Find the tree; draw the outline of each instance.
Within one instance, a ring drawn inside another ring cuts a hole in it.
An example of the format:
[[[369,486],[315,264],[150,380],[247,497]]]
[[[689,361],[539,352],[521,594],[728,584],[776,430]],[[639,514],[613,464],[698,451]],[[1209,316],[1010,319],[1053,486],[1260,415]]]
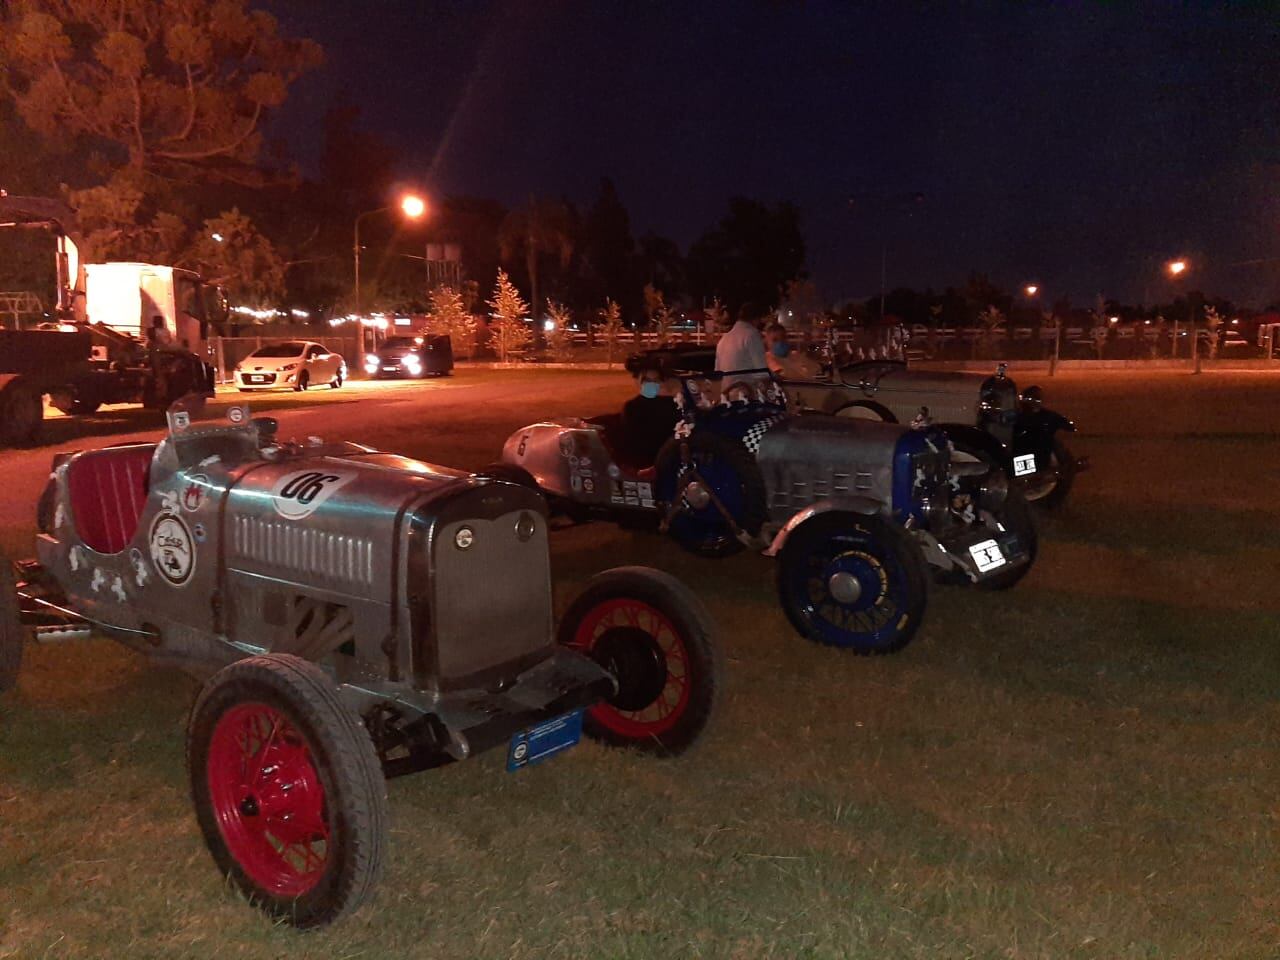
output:
[[[711,322],[712,330],[717,331],[723,330],[728,326],[729,314],[724,305],[718,297],[713,297],[710,304],[704,308],[704,313]]]
[[[607,364],[612,364],[616,347],[620,338],[622,327],[621,309],[618,303],[611,299],[606,299],[605,306],[598,311],[599,321],[596,325],[597,336],[602,337],[607,347]]]
[[[499,242],[504,260],[510,261],[522,255],[530,284],[532,304],[539,303],[539,278],[540,262],[544,256],[556,256],[562,270],[569,266],[573,252],[573,238],[569,212],[563,202],[531,198],[526,205],[510,211],[502,223],[499,234]]]
[[[470,357],[474,351],[476,324],[475,319],[464,305],[462,295],[454,288],[445,284],[440,284],[431,291],[428,321],[432,331],[447,334],[451,339],[456,350]]]
[[[553,325],[548,335],[548,340],[552,355],[558,362],[569,362],[572,358],[574,343],[573,331],[571,326],[572,316],[570,310],[564,304],[548,298],[546,302],[548,315]]]
[[[797,209],[789,202],[770,207],[756,201],[738,197],[731,200],[728,214],[691,246],[688,261],[690,290],[696,298],[722,297],[734,311],[749,301],[764,310],[776,308],[786,283],[802,275],[805,253]]]
[[[674,311],[666,304],[663,292],[649,283],[644,288],[645,311],[651,328],[655,333],[659,343],[663,342],[674,318]]]
[[[1002,311],[993,304],[989,304],[979,313],[978,318],[982,332],[982,341],[989,356],[994,350],[999,329],[1006,319]]]
[[[629,215],[610,179],[604,177],[600,184],[600,192],[585,218],[582,230],[583,275],[583,303],[598,303],[602,297],[614,298],[626,314],[636,317],[642,308],[641,284],[637,282],[635,268],[635,246],[630,227]]]
[[[89,258],[167,251],[169,263],[187,240],[177,228],[201,202],[192,187],[217,183],[261,184],[263,177],[258,163],[264,122],[269,112],[282,104],[293,80],[322,60],[318,44],[280,36],[275,18],[263,11],[245,9],[245,0],[222,0],[212,3],[159,0],[11,0],[0,17],[0,83],[27,125],[54,143],[75,143],[78,151],[91,158],[100,183],[86,190],[71,190],[69,198],[80,214]]]
[[[224,286],[232,303],[265,306],[278,300],[284,292],[285,264],[272,245],[237,208],[233,208],[222,215],[205,220],[203,228],[192,245],[176,264],[196,270],[208,281]]]
[[[527,321],[528,307],[504,270],[498,269],[494,296],[488,303],[492,309],[490,329],[501,362],[507,362],[508,358],[520,355],[531,342],[531,333]]]

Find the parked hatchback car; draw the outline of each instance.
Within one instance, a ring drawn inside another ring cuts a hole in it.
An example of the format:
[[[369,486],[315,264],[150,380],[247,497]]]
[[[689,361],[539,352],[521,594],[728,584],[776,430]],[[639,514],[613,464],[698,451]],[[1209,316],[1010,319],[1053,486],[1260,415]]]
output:
[[[448,335],[418,335],[414,336],[400,336],[388,338],[376,353],[368,354],[365,359],[365,370],[370,376],[378,378],[418,378],[433,375],[449,375],[454,367],[451,340]]]
[[[303,392],[313,385],[325,384],[334,389],[341,387],[347,376],[347,368],[343,357],[330,351],[320,343],[310,341],[290,340],[268,343],[258,348],[235,367],[234,376],[236,387],[242,391],[278,389],[285,388]]]

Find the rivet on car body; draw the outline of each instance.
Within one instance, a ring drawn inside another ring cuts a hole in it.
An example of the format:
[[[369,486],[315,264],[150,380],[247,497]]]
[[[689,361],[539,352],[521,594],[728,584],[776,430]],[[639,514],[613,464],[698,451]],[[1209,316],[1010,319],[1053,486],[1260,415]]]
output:
[[[456,533],[454,538],[456,547],[461,550],[467,550],[473,545],[475,537],[473,529],[467,526],[462,526]]]

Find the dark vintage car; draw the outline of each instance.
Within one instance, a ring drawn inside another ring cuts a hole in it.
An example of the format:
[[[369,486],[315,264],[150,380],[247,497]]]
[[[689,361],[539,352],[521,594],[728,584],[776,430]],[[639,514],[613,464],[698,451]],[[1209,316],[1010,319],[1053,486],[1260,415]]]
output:
[[[907,424],[922,414],[943,429],[954,444],[959,458],[980,459],[1000,466],[1020,483],[1027,501],[1049,510],[1065,501],[1078,472],[1088,466],[1085,460],[1073,456],[1062,436],[1075,431],[1074,422],[1044,406],[1041,387],[1029,386],[1020,393],[1001,363],[994,374],[915,370],[900,360],[866,360],[844,365],[814,380],[787,380],[784,384],[790,410]],[[639,352],[629,357],[625,365],[632,373],[651,366],[669,373],[684,370],[704,372],[714,369],[715,347],[686,344]]]
[[[635,451],[618,414],[535,423],[513,433],[494,472],[536,487],[548,497],[554,510],[580,520],[599,518],[634,526],[647,524],[673,536],[682,547],[705,556],[721,556],[750,546],[776,558],[779,599],[795,630],[811,640],[864,653],[887,653],[906,645],[923,619],[930,571],[942,579],[994,589],[1013,586],[1031,568],[1037,549],[1036,529],[1024,500],[999,469],[975,462],[953,468],[950,445],[942,431],[816,415],[793,416],[780,404],[751,399],[702,404],[720,391],[712,381],[680,377],[684,413],[664,445],[652,451]],[[729,376],[728,383],[760,372],[746,370]]]
[[[449,375],[454,367],[451,338],[447,335],[433,335],[397,336],[388,338],[377,351],[366,356],[364,366],[367,374],[376,378],[414,378]]]
[[[634,566],[595,577],[554,626],[545,500],[527,488],[345,443],[281,443],[270,420],[250,421],[246,407],[234,406],[224,426],[196,425],[183,411],[173,412],[166,439],[58,455],[38,510],[37,560],[0,563],[0,693],[15,684],[26,642],[51,642],[98,634],[119,640],[153,660],[180,666],[204,680],[187,725],[190,788],[199,824],[219,871],[266,911],[301,928],[322,925],[353,909],[371,892],[386,856],[388,811],[384,780],[505,746],[510,771],[551,758],[587,735],[661,755],[678,754],[699,739],[715,706],[722,675],[709,617],[697,598],[669,575]]]

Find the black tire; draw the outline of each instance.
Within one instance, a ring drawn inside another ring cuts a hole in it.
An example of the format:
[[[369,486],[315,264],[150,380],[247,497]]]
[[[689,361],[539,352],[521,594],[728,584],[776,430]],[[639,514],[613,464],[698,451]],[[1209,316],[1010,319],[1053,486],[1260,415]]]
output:
[[[1021,491],[1015,484],[1010,484],[1003,503],[999,508],[991,512],[1006,529],[1017,537],[1020,546],[1028,555],[1027,562],[978,581],[976,585],[983,589],[996,591],[1010,589],[1028,574],[1038,555],[1038,532],[1033,513]]]
[[[1057,475],[1056,479],[1040,488],[1026,488],[1027,502],[1042,510],[1049,511],[1057,509],[1064,503],[1072,487],[1077,471],[1076,460],[1063,441],[1055,437],[1051,449],[1051,460]]]
[[[307,390],[309,386],[309,373],[304,370],[299,374],[294,387],[294,392],[302,392]]]
[[[389,820],[385,783],[376,751],[360,719],[341,703],[328,676],[313,663],[291,655],[272,654],[240,660],[217,673],[201,691],[192,710],[187,737],[188,770],[194,806],[204,838],[222,875],[229,877],[255,906],[300,928],[320,927],[355,909],[370,894],[382,870]],[[287,855],[300,845],[307,857],[299,868]],[[245,784],[246,772],[255,761],[259,766],[252,783]],[[301,829],[306,840],[285,840]],[[324,840],[323,853],[316,853],[317,836]],[[268,804],[277,810],[273,822]],[[308,818],[315,828],[306,834]]]
[[[793,628],[808,640],[865,655],[893,653],[910,642],[923,619],[927,604],[929,579],[918,547],[904,530],[877,517],[834,510],[814,516],[789,535],[778,558],[777,583],[780,602]],[[847,590],[846,599],[832,591]]]
[[[695,433],[687,439],[677,438],[667,441],[659,451],[655,463],[658,499],[668,505],[673,502],[681,488],[682,447],[687,444],[690,461],[715,492],[741,530],[752,536],[757,535],[767,517],[767,499],[763,476],[753,457],[740,442],[712,433]],[[724,557],[741,551],[744,545],[712,502],[700,508],[690,506],[686,506],[671,519],[670,534],[683,549],[703,557]]]
[[[16,685],[22,662],[25,643],[25,629],[23,625],[16,590],[13,566],[7,558],[0,554],[0,694],[8,691]]]
[[[704,734],[722,696],[725,668],[711,617],[698,597],[675,577],[646,567],[620,567],[597,574],[570,607],[559,626],[558,641],[581,651],[614,675],[620,687],[614,696],[586,710],[583,732],[601,742],[662,756],[678,755],[690,749]]]
[[[43,416],[42,396],[38,389],[23,378],[15,378],[0,390],[0,446],[33,446],[40,438]]]
[[[504,462],[494,462],[487,465],[477,472],[477,476],[509,482],[536,491],[541,492],[537,482],[533,475],[526,468]]]
[[[341,369],[339,369],[332,380],[330,381],[329,385],[331,389],[336,389],[341,388],[344,382],[343,374]]]

